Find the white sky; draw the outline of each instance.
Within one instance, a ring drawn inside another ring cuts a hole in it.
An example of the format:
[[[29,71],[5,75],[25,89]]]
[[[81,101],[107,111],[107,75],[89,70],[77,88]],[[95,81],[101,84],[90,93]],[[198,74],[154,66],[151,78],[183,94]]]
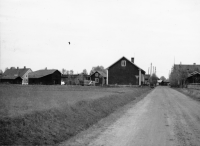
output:
[[[75,73],[80,73],[85,68],[89,73],[93,66],[101,65],[107,67],[123,56],[128,58],[135,57],[135,64],[144,69],[147,73],[151,63],[156,67],[158,77],[163,76],[168,77],[169,72],[174,62],[174,56],[176,63],[189,64],[195,63],[200,64],[200,0],[0,0],[0,47],[1,51],[0,62],[0,69],[4,69],[12,66],[21,68],[25,66],[31,68],[33,71],[45,68],[51,69],[53,68],[61,70],[63,68],[69,70],[73,69]],[[67,42],[71,42],[70,46]]]

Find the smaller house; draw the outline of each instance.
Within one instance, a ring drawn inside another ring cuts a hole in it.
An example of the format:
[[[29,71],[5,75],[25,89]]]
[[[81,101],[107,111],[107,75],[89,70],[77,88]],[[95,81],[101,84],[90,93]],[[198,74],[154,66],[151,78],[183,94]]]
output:
[[[28,74],[33,71],[29,68],[23,67],[25,68],[20,68],[16,67],[18,68],[11,67],[11,68],[6,70],[3,74],[1,78],[1,82],[3,83],[18,84],[28,84]]]
[[[200,73],[196,71],[193,71],[195,72],[190,73],[187,78],[186,81],[187,84],[196,83],[200,83]]]
[[[91,80],[94,81],[95,81],[95,85],[97,86],[101,86],[102,84],[102,86],[106,84],[106,75],[107,77],[106,73],[105,73],[101,71],[97,71],[93,73],[90,75]]]
[[[146,74],[145,76],[144,74],[144,85],[149,85],[150,83],[150,74]]]
[[[44,70],[40,70],[33,72],[29,73],[29,84],[34,84],[49,85],[61,85],[61,72],[55,69],[48,70],[46,69]]]

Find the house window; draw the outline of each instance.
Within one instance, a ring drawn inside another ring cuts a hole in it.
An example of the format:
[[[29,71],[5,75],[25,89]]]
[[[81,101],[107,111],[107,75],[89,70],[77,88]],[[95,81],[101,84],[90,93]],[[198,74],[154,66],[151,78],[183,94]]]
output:
[[[98,73],[95,73],[95,77],[98,77]]]
[[[126,66],[126,60],[122,60],[121,62],[121,66]]]
[[[99,83],[99,78],[95,78],[95,82],[98,83]]]

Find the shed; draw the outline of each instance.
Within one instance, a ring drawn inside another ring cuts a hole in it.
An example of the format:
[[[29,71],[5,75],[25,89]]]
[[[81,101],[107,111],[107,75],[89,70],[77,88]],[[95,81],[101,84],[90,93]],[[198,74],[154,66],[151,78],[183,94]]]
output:
[[[101,71],[96,71],[90,75],[91,80],[94,81],[95,81],[95,85],[98,86],[105,85],[106,83],[106,73],[105,73]]]

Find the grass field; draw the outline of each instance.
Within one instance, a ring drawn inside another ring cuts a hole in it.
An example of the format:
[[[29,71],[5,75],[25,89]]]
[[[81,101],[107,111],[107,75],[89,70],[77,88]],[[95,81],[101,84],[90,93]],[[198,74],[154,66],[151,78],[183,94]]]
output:
[[[1,113],[0,122],[0,145],[56,145],[75,135],[98,121],[102,118],[107,116],[119,107],[120,107],[136,99],[139,100],[141,95],[150,91],[150,88],[140,88],[126,87],[120,88],[118,87],[114,88],[98,87],[66,86],[31,86],[9,85],[0,85],[0,115]]]
[[[81,100],[96,99],[101,97],[108,96],[113,94],[117,94],[129,91],[131,89],[125,88],[108,88],[96,87],[74,86],[32,86],[10,85],[0,85],[0,117],[11,116],[17,116],[23,114],[29,113],[33,111],[37,111],[46,110],[54,108],[60,108],[64,107],[69,104],[73,104]]]

